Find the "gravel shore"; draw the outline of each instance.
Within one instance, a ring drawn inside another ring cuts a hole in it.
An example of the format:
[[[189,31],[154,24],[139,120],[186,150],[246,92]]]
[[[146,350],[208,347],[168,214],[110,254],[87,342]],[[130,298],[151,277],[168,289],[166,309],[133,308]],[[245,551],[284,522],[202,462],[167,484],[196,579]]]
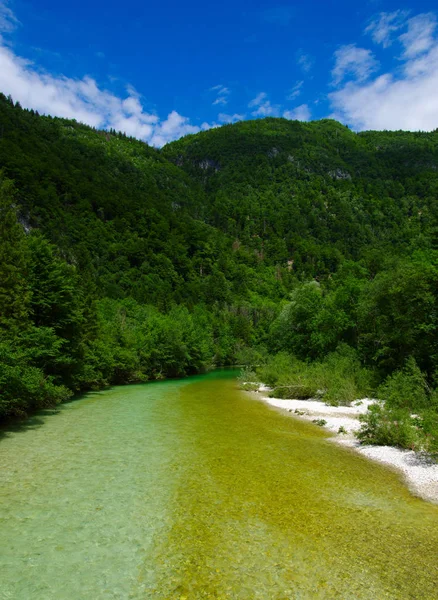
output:
[[[369,399],[363,399],[353,403],[352,406],[343,406],[335,407],[327,405],[323,402],[314,400],[289,400],[270,398],[266,395],[271,389],[262,385],[257,392],[261,398],[271,406],[288,411],[294,417],[311,421],[324,419],[327,423],[323,426],[335,435],[331,441],[353,449],[369,459],[374,460],[395,469],[402,474],[408,487],[413,494],[427,501],[438,504],[438,464],[432,462],[428,456],[417,452],[386,446],[373,446],[361,445],[353,433],[360,428],[359,416],[367,412],[369,405],[376,401]],[[341,427],[345,429],[346,433],[338,433]]]

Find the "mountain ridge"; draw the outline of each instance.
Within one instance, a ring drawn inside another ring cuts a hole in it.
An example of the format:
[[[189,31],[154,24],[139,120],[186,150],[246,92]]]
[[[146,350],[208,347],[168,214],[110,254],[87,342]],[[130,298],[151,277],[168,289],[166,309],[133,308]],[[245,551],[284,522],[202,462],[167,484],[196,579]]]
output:
[[[436,360],[436,265],[438,206],[438,137],[437,133],[375,132],[356,133],[331,119],[308,123],[270,118],[242,122],[188,136],[158,149],[114,131],[97,131],[75,121],[41,116],[0,95],[0,386],[4,390],[0,408],[2,416],[19,414],[61,401],[75,392],[110,384],[187,375],[216,365],[263,362],[268,352],[291,352],[303,360],[322,360],[342,343],[350,346],[363,364],[383,377],[402,367],[406,358],[413,357],[432,383]]]

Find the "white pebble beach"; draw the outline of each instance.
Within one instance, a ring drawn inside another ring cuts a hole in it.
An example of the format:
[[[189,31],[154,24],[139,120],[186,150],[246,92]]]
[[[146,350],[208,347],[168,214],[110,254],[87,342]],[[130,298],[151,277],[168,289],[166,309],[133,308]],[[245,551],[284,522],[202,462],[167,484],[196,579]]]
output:
[[[414,451],[401,449],[388,446],[373,446],[360,444],[354,434],[360,427],[359,416],[367,412],[368,408],[375,400],[369,399],[364,399],[353,402],[351,406],[331,406],[317,400],[290,400],[271,398],[266,395],[272,390],[262,384],[256,393],[270,406],[287,411],[295,418],[311,421],[323,419],[326,423],[323,427],[333,433],[334,437],[328,439],[334,442],[350,448],[370,459],[386,465],[398,471],[403,477],[407,486],[413,494],[429,502],[438,503],[438,464],[434,462],[426,455]],[[347,433],[338,433],[341,426]]]

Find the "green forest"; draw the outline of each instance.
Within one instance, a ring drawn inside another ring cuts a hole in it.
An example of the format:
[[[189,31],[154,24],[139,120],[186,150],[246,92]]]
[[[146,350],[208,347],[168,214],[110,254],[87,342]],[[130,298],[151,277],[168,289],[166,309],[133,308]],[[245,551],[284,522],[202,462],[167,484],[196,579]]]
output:
[[[342,404],[366,396],[385,400],[365,416],[360,436],[367,443],[384,443],[438,453],[438,132],[354,132],[332,119],[306,123],[275,118],[247,121],[189,135],[158,150],[115,131],[98,131],[72,120],[41,116],[0,94],[0,418],[24,417],[39,409],[53,406],[89,389],[199,373],[218,366],[239,364],[282,393],[313,397],[319,394],[329,403]]]

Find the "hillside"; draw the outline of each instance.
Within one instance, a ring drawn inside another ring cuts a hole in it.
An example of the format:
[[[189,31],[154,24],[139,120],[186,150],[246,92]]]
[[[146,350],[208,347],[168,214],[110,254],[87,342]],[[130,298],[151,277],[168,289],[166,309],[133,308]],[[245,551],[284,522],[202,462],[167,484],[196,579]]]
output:
[[[201,186],[156,151],[143,143],[120,134],[95,131],[77,122],[38,116],[31,111],[24,111],[2,98],[0,102],[0,165],[5,176],[13,180],[17,186],[20,218],[27,229],[39,229],[58,247],[67,261],[89,271],[98,286],[99,295],[114,297],[132,296],[141,302],[169,306],[172,300],[188,302],[211,301],[212,276],[221,279],[214,267],[220,257],[228,281],[232,284],[234,277],[233,266],[227,264],[231,251],[231,242],[216,229],[205,223],[201,216],[205,205],[205,194]]]
[[[115,131],[101,132],[70,120],[38,116],[0,95],[0,388],[0,416],[17,415],[62,401],[75,392],[110,384],[185,375],[223,364],[264,362],[268,353],[287,352],[304,361],[323,361],[332,353],[347,346],[361,368],[370,369],[375,386],[409,361],[422,371],[429,390],[436,384],[437,356],[437,251],[438,133],[354,132],[332,120],[307,123],[269,118],[230,125],[186,137],[157,150]]]
[[[210,223],[258,250],[270,263],[293,261],[295,273],[313,276],[333,272],[344,258],[361,258],[371,245],[390,251],[396,245],[398,253],[405,251],[412,241],[433,228],[437,217],[436,197],[438,188],[438,133],[372,132],[357,134],[337,122],[329,120],[307,123],[269,118],[261,120],[237,123],[184,138],[165,147],[162,153],[204,186],[208,201]]]

